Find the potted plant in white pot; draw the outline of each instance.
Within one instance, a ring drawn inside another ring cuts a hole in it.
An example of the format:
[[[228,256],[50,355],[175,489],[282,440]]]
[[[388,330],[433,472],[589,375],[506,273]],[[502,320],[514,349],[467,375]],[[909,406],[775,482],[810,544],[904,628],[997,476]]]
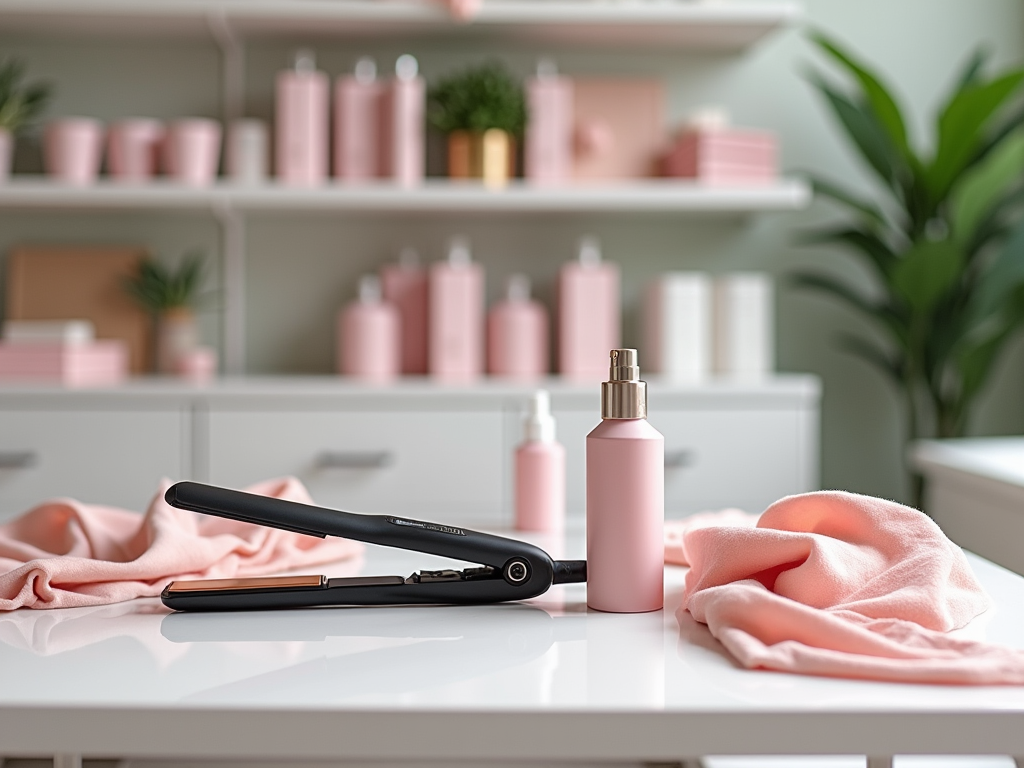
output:
[[[171,268],[152,258],[143,260],[140,264],[138,274],[125,282],[125,289],[152,316],[156,331],[155,371],[161,374],[178,373],[180,362],[198,347],[198,333],[195,313],[202,301],[200,290],[204,275],[204,254],[191,251],[183,257],[177,268]]]
[[[51,94],[50,84],[38,82],[29,84],[24,83],[24,63],[15,58],[10,58],[0,63],[0,183],[9,177],[12,163],[15,135],[36,119],[46,106]]]

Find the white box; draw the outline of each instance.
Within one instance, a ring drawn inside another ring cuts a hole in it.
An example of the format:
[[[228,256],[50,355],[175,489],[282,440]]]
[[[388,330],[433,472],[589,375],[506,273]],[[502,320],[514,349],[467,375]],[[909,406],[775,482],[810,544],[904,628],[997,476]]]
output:
[[[712,325],[712,281],[709,275],[699,272],[670,272],[662,275],[648,286],[643,310],[644,354],[641,360],[642,369],[662,374],[674,381],[687,382],[698,382],[707,378],[711,371]]]
[[[714,304],[714,337],[713,368],[715,373],[724,377],[747,379],[760,379],[774,370],[774,300],[772,278],[764,273],[738,272],[720,276],[715,279]]]

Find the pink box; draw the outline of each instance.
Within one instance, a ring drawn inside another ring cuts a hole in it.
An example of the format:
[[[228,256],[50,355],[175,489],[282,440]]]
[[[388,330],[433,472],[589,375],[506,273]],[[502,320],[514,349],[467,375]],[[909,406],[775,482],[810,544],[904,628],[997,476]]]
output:
[[[119,340],[100,340],[85,344],[33,343],[12,343],[0,342],[0,381],[37,382],[57,383],[72,387],[117,385],[124,381],[128,374],[128,351],[124,342]]]
[[[663,172],[665,176],[692,178],[711,184],[768,184],[778,177],[778,156],[777,137],[769,131],[728,129],[688,131],[681,134],[663,161]]]

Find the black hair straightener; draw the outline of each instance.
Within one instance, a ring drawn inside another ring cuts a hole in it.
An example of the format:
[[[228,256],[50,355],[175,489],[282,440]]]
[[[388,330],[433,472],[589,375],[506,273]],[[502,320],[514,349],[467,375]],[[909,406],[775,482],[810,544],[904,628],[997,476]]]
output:
[[[171,582],[160,595],[164,605],[180,611],[216,611],[274,609],[299,607],[416,604],[479,604],[520,600],[538,596],[555,584],[586,582],[586,561],[556,561],[539,548],[528,543],[462,528],[392,516],[355,514],[190,482],[181,482],[169,487],[164,499],[174,507],[323,538],[330,535],[368,543],[422,552],[479,564],[463,570],[419,571],[406,578],[394,576],[330,578],[321,575],[184,581]]]

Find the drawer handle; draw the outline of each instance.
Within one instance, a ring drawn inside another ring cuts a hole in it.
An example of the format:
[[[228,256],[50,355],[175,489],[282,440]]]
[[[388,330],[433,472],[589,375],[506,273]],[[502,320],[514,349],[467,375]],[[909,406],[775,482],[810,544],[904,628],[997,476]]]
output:
[[[36,453],[32,451],[0,451],[0,469],[26,469],[36,465],[38,461],[38,457]]]
[[[695,458],[694,451],[683,449],[682,450],[666,451],[664,459],[666,469],[680,469],[692,466],[695,462]]]
[[[394,463],[394,454],[389,451],[323,451],[317,458],[317,466],[321,469],[381,469],[390,466]]]

